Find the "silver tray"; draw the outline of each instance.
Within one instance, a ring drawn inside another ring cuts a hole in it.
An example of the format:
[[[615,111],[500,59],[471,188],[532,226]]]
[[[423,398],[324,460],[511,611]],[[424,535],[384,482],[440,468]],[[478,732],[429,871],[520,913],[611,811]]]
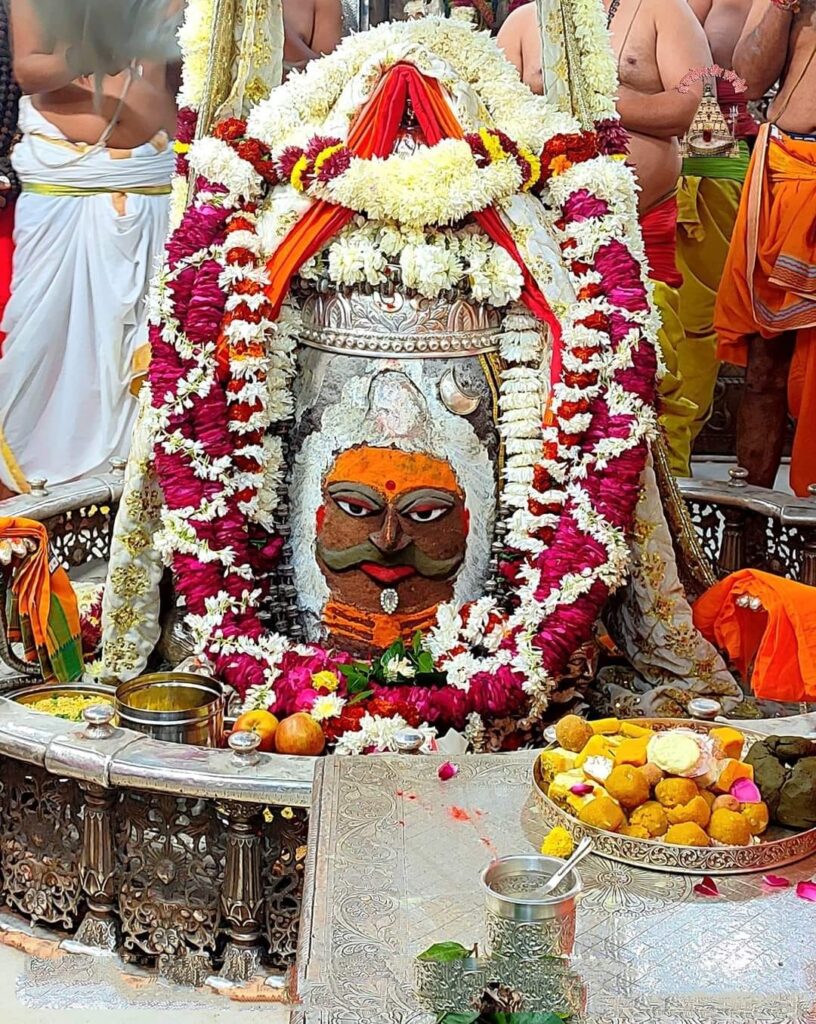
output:
[[[642,868],[665,872],[699,875],[743,874],[770,870],[797,862],[816,852],[816,828],[798,832],[775,826],[770,827],[759,843],[744,847],[722,846],[703,848],[668,845],[657,840],[623,836],[583,823],[556,805],[546,794],[546,784],[542,781],[540,763],[536,757],[533,773],[533,791],[545,822],[549,827],[561,826],[566,828],[577,842],[586,835],[594,841],[594,853],[611,860]],[[671,719],[637,719],[636,723],[661,731],[684,727],[704,734],[717,727],[717,723]],[[739,727],[746,739],[756,741],[766,737]]]

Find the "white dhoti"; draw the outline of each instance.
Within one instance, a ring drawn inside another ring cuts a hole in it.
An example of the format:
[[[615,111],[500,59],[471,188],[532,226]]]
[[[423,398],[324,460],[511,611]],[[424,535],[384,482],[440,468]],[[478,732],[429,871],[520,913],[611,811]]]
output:
[[[16,206],[12,292],[1,327],[7,334],[0,363],[0,481],[16,492],[29,490],[28,481],[41,476],[54,484],[109,470],[109,459],[127,456],[137,405],[130,391],[134,355],[147,339],[145,299],[151,276],[162,250],[167,232],[170,180],[175,159],[165,134],[131,151],[102,149],[76,161],[83,148],[68,142],[25,98],[20,107],[21,140],[11,159],[24,188]]]

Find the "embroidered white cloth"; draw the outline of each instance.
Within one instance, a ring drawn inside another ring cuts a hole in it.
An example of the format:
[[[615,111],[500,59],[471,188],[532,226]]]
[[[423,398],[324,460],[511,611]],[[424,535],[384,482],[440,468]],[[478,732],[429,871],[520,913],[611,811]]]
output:
[[[128,193],[132,189],[156,189],[169,185],[175,157],[165,137],[127,152],[102,149],[75,163],[78,153],[26,98],[20,104],[20,127],[25,135],[13,152],[12,162],[24,188],[92,190],[89,194],[56,195],[24,190],[16,207],[12,294],[1,326],[7,334],[0,364],[0,481],[16,492],[27,490],[27,480],[41,476],[56,484],[107,470],[110,457],[126,457],[137,406],[129,391],[134,352],[147,341],[145,298],[152,272],[163,248],[167,230],[169,195]]]

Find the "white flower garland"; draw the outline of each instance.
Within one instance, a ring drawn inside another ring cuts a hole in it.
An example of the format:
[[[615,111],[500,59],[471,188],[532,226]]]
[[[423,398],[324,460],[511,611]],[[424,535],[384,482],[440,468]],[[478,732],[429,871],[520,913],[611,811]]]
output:
[[[397,154],[384,159],[353,159],[347,171],[324,186],[317,183],[310,188],[310,193],[365,215],[371,220],[388,221],[415,228],[454,223],[471,213],[479,212],[516,193],[522,184],[521,170],[513,159],[498,160],[480,168],[467,141],[447,139],[432,147],[423,147],[410,154]]]
[[[454,287],[466,287],[474,299],[501,308],[518,299],[523,287],[523,276],[517,263],[476,226],[455,230],[402,230],[395,225],[368,221],[359,217],[319,254],[301,268],[300,277],[309,282],[326,277],[337,287],[352,287],[363,284],[375,287],[389,280],[389,271],[398,268],[403,286],[431,300]],[[259,223],[259,234],[263,229],[263,216]]]
[[[204,98],[208,79],[209,56],[214,29],[215,9],[215,0],[189,0],[185,6],[184,19],[178,33],[178,37],[182,58],[182,82],[178,97],[178,105],[198,111]]]
[[[369,97],[385,69],[402,60],[409,60],[424,74],[437,78],[449,92],[458,119],[466,133],[485,126],[486,120],[499,127],[519,145],[538,153],[553,134],[577,132],[581,128],[570,115],[558,112],[542,97],[534,95],[519,79],[517,73],[488,34],[475,31],[471,25],[456,19],[424,18],[416,21],[387,23],[344,40],[333,53],[308,65],[303,73],[295,75],[250,113],[248,133],[266,143],[276,155],[288,146],[304,144],[315,132],[346,137],[351,120]]]

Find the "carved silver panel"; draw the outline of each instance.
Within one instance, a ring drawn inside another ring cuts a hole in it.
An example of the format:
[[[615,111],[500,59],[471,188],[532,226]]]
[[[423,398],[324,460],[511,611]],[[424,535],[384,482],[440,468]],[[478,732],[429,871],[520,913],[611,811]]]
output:
[[[82,803],[76,783],[7,758],[3,763],[3,800],[0,827],[0,861],[3,895],[7,903],[33,920],[67,928],[75,927],[79,915],[81,900],[80,858],[83,842],[81,815]]]
[[[454,940],[484,948],[486,926],[479,874],[492,857],[537,850],[548,829],[528,788],[534,755],[529,752],[510,755],[482,755],[457,758],[460,774],[443,784],[436,775],[441,757],[327,759],[317,774],[299,955],[299,980],[303,1006],[293,1019],[303,1024],[433,1024],[436,1017],[416,998],[414,956],[435,941]],[[580,868],[586,889],[578,910],[575,951],[569,969],[586,989],[586,1012],[573,1018],[576,1024],[811,1024],[816,960],[812,938],[813,905],[796,898],[794,889],[766,890],[759,875],[718,878],[719,898],[696,895],[694,878],[653,872],[592,857]],[[816,857],[783,872],[793,884],[816,874]]]

